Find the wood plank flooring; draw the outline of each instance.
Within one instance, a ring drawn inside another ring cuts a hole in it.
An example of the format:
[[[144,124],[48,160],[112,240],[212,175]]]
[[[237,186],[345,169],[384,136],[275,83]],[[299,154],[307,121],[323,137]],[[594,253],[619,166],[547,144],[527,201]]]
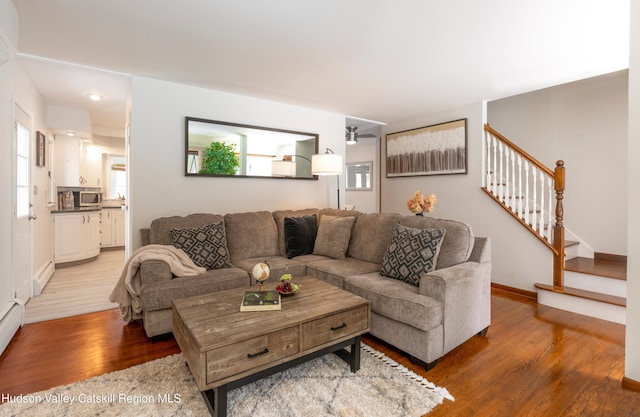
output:
[[[103,250],[95,261],[78,265],[57,268],[49,281],[40,295],[29,300],[26,305],[25,316],[25,323],[32,323],[86,313],[117,308],[117,304],[109,302],[108,297],[120,276],[125,263],[124,254],[124,249],[114,249],[112,250]]]
[[[363,337],[364,341],[436,384],[447,388],[456,399],[454,403],[446,400],[431,413],[428,417],[451,416],[539,416],[624,417],[640,415],[640,393],[621,389],[624,370],[624,326],[539,305],[533,301],[493,289],[492,294],[492,322],[487,337],[476,336],[441,359],[438,365],[429,372],[410,363],[403,353],[372,337]],[[84,379],[178,352],[179,348],[172,337],[152,343],[145,335],[140,322],[124,326],[116,309],[101,312],[27,325],[20,330],[0,359],[0,393],[24,394]]]

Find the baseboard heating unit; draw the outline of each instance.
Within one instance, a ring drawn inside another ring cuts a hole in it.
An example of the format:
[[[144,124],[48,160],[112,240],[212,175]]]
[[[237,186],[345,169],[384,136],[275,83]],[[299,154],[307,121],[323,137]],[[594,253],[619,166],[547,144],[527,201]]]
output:
[[[15,334],[22,325],[24,317],[24,307],[13,300],[11,300],[12,305],[0,320],[0,354],[2,354]]]

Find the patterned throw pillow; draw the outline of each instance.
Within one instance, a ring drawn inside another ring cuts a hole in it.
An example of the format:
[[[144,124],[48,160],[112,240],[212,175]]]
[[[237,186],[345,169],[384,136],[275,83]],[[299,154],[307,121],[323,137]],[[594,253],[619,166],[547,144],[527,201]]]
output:
[[[230,263],[225,231],[224,221],[214,223],[194,228],[171,229],[170,232],[174,246],[185,251],[194,263],[199,266],[208,269],[217,269],[229,267]]]
[[[407,227],[397,224],[394,229],[393,235],[382,262],[381,275],[386,276],[404,281],[413,285],[418,286],[421,275],[435,270],[437,259],[446,229],[419,229]]]

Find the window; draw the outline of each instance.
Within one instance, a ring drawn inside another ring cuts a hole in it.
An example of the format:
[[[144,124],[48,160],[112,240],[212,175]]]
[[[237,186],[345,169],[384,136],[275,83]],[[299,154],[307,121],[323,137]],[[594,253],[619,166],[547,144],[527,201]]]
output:
[[[16,208],[15,212],[18,219],[29,216],[29,201],[30,149],[29,143],[30,139],[30,133],[27,127],[16,121]]]

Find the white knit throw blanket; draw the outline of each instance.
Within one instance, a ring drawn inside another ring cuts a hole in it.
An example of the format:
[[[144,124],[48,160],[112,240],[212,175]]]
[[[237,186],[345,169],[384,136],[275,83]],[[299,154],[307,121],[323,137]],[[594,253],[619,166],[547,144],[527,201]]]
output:
[[[186,253],[182,250],[170,245],[166,245],[150,244],[142,247],[135,251],[126,263],[119,279],[109,297],[110,302],[115,302],[119,304],[123,319],[127,324],[132,320],[138,319],[142,317],[142,307],[140,303],[140,293],[141,287],[140,276],[136,274],[141,264],[148,260],[158,260],[166,262],[168,264],[173,275],[178,276],[189,276],[198,275],[204,273],[207,269],[195,265]]]

